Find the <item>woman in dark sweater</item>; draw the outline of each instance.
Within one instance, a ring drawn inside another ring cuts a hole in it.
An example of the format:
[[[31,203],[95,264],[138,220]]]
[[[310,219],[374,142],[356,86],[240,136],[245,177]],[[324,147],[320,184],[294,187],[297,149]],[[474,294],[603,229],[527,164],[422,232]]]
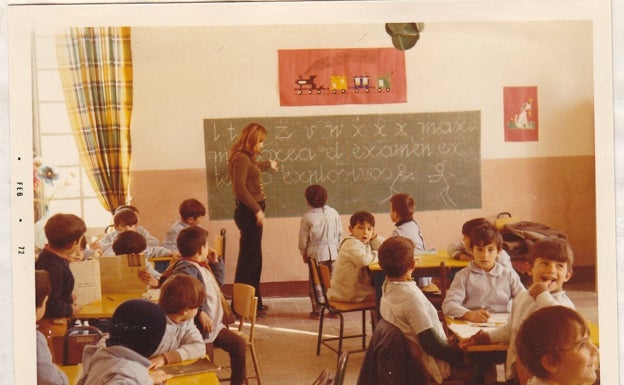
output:
[[[257,162],[256,158],[262,151],[267,132],[265,127],[257,123],[250,123],[242,131],[232,146],[228,162],[229,172],[232,182],[236,203],[234,215],[235,222],[241,233],[239,247],[239,252],[235,276],[235,282],[248,284],[255,287],[260,316],[266,309],[262,302],[260,291],[260,278],[262,267],[262,255],[261,244],[265,214],[265,198],[261,177],[261,172],[270,169],[277,170],[277,163],[272,160]]]

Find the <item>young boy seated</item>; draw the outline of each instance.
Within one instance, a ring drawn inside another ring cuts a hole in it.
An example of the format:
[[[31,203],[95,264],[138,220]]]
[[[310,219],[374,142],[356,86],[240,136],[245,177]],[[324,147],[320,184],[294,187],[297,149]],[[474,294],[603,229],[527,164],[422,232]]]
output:
[[[349,302],[362,302],[375,299],[375,289],[372,283],[372,277],[367,266],[372,263],[377,261],[377,249],[385,239],[376,234],[374,229],[375,221],[373,214],[363,211],[355,213],[351,216],[349,230],[351,235],[345,238],[341,243],[331,279],[331,287],[328,291],[328,297],[333,300]]]
[[[162,276],[152,265],[148,260],[145,253],[147,248],[145,238],[138,232],[131,230],[127,230],[118,234],[118,235],[112,245],[113,250],[115,255],[122,255],[126,254],[131,255],[137,255],[146,259],[146,271],[155,278],[158,279]]]
[[[507,379],[517,378],[514,366],[517,354],[515,344],[518,330],[522,322],[532,313],[538,309],[549,306],[562,305],[574,309],[574,305],[563,290],[563,284],[569,280],[572,274],[573,254],[571,249],[565,240],[554,238],[543,238],[534,243],[529,254],[529,272],[532,278],[533,282],[529,289],[521,292],[513,299],[510,316],[506,324],[488,332],[480,331],[468,339],[460,342],[460,347],[464,349],[470,346],[497,343],[507,343],[506,375]]]
[[[456,244],[451,244],[448,248],[448,253],[452,258],[467,261],[473,260],[472,249],[470,242],[470,233],[477,228],[484,225],[491,225],[493,224],[484,218],[474,218],[464,223],[462,227],[462,234],[463,238],[461,242]],[[515,272],[511,262],[511,258],[507,252],[501,248],[497,257],[497,262],[503,266],[514,272]]]
[[[442,305],[443,312],[447,316],[473,322],[486,322],[490,317],[491,313],[509,313],[511,309],[512,299],[525,289],[517,274],[505,268],[497,262],[497,256],[502,248],[502,235],[493,225],[487,224],[476,228],[471,232],[469,237],[473,259],[468,266],[456,273]]]
[[[110,329],[110,336],[106,343],[106,348],[99,345],[89,345],[84,347],[82,374],[76,385],[96,385],[123,384],[150,385],[163,383],[171,377],[161,370],[149,370],[153,364],[149,359],[158,347],[165,332],[166,324],[166,316],[164,310],[158,305],[147,300],[139,299],[133,299],[124,302],[119,305],[113,314]]]
[[[36,335],[37,377],[37,385],[69,385],[68,377],[53,363],[51,353],[45,336],[37,329]],[[35,292],[36,320],[39,321],[45,313],[46,305],[50,291],[50,285],[49,276],[47,272],[43,270],[35,270]]]
[[[408,194],[395,194],[390,199],[390,216],[396,227],[390,236],[404,236],[414,242],[416,251],[424,251],[426,247],[421,232],[420,226],[413,218],[415,210],[415,200]],[[418,277],[417,282],[418,286],[422,288],[432,284],[432,277]],[[437,291],[438,287],[431,287],[432,291]]]
[[[113,243],[122,232],[129,230],[140,233],[146,241],[145,256],[149,258],[152,257],[160,257],[172,255],[171,251],[158,245],[158,240],[147,232],[148,237],[145,236],[146,230],[142,232],[139,232],[138,219],[136,212],[130,209],[123,209],[116,212],[114,216],[114,222],[115,230],[109,233],[99,241],[103,256],[112,256],[116,255],[112,247]]]
[[[229,354],[231,370],[231,385],[240,385],[245,381],[246,365],[246,344],[244,338],[225,327],[224,318],[232,318],[219,286],[208,265],[208,255],[214,261],[216,257],[214,251],[209,248],[207,242],[208,232],[197,226],[190,226],[180,231],[177,240],[177,244],[181,257],[165,271],[159,281],[148,275],[141,275],[140,278],[151,287],[159,287],[171,276],[178,274],[186,274],[196,278],[205,286],[206,300],[202,304],[195,319],[195,323],[202,335],[205,343],[221,348]]]
[[[114,240],[119,232],[130,229],[138,232],[145,237],[148,246],[159,246],[159,240],[148,232],[149,231],[139,224],[138,211],[136,207],[129,205],[122,205],[117,207],[113,215],[113,224],[114,230],[105,234],[102,238],[92,243],[91,246],[92,250],[108,251],[110,256],[110,251]],[[132,211],[134,215],[127,213],[122,214],[116,221],[115,218],[121,211]]]
[[[199,226],[206,213],[206,208],[202,203],[195,199],[186,199],[180,203],[178,210],[180,218],[172,225],[170,226],[162,243],[162,246],[174,252],[178,252],[177,243],[177,236],[182,229],[192,225]]]
[[[182,201],[178,209],[180,218],[171,226],[169,228],[161,246],[178,255],[177,240],[177,236],[181,230],[189,226],[199,226],[206,213],[206,208],[202,203],[195,199],[192,198]],[[225,276],[225,265],[223,260],[220,258],[214,262],[209,262],[210,267],[214,275],[218,282],[220,287],[223,287]]]
[[[529,379],[527,385],[590,385],[595,383],[597,378],[596,370],[598,366],[599,355],[598,349],[591,341],[587,324],[581,315],[574,310],[563,306],[552,306],[535,311],[521,324],[516,341],[516,346],[519,361],[525,366],[533,377]]]
[[[443,327],[439,319],[437,311],[411,278],[412,272],[415,266],[413,242],[405,237],[398,236],[390,238],[383,243],[379,249],[379,264],[386,274],[387,278],[383,286],[383,293],[380,304],[380,312],[383,319],[398,327],[413,346],[412,350],[430,375],[439,383],[451,374],[449,364],[453,365],[459,363],[463,357],[463,353],[459,348],[448,343]]]
[[[167,316],[166,329],[160,344],[150,359],[155,368],[165,365],[202,357],[206,354],[206,348],[202,336],[193,321],[198,312],[198,308],[205,302],[206,298],[205,288],[199,280],[189,275],[177,274],[170,277],[165,281],[160,290],[159,304],[164,310]]]
[[[40,327],[44,323],[59,325],[66,329],[68,320],[80,307],[74,303],[75,297],[73,293],[74,285],[74,278],[68,263],[73,262],[80,251],[80,245],[86,231],[86,226],[83,220],[74,214],[55,214],[47,220],[44,229],[48,243],[39,255],[35,263],[35,269],[48,271],[51,288],[44,316],[40,323]]]

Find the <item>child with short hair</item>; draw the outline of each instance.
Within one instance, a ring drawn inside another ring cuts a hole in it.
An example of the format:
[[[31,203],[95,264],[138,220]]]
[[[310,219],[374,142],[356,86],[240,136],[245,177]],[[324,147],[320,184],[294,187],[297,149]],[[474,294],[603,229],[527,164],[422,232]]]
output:
[[[160,290],[159,304],[164,310],[166,314],[166,329],[160,344],[150,359],[156,368],[166,364],[170,364],[191,359],[200,358],[206,354],[206,348],[202,336],[193,321],[198,312],[199,307],[206,301],[206,295],[204,286],[197,278],[184,274],[176,274],[168,278],[163,284]]]
[[[563,290],[563,284],[569,280],[572,275],[573,253],[566,240],[554,238],[542,238],[533,244],[529,254],[529,272],[533,280],[532,284],[529,289],[521,292],[513,299],[510,316],[506,324],[488,332],[480,331],[468,339],[460,342],[460,346],[464,349],[474,345],[480,345],[494,343],[508,343],[506,366],[506,378],[511,379],[517,376],[514,366],[517,356],[515,343],[520,325],[529,315],[538,309],[550,306],[561,305],[574,309],[574,305]]]
[[[35,263],[35,269],[48,271],[51,289],[42,321],[67,326],[67,320],[80,308],[74,303],[75,297],[73,293],[74,285],[74,277],[69,267],[69,263],[73,261],[80,248],[81,241],[86,231],[86,226],[83,220],[76,215],[59,213],[54,215],[47,220],[44,229],[48,243],[40,253]]]
[[[456,273],[444,299],[442,309],[445,315],[451,317],[473,322],[487,322],[492,313],[509,313],[511,309],[512,299],[525,289],[517,274],[505,268],[497,262],[497,256],[502,248],[502,237],[499,231],[492,225],[486,224],[475,229],[470,233],[469,242],[473,259],[468,266]]]
[[[165,332],[166,324],[166,316],[164,310],[158,305],[147,300],[139,299],[131,299],[120,304],[112,315],[110,330],[110,336],[106,342],[106,348],[99,345],[86,345],[83,352],[82,374],[76,385],[106,385],[117,383],[143,385],[150,385],[162,383],[172,377],[161,370],[149,370],[153,365],[149,359],[158,347]]]
[[[415,221],[413,217],[415,210],[415,200],[411,195],[403,193],[395,194],[390,198],[390,216],[396,227],[390,236],[403,236],[413,241],[415,246],[415,251],[424,251],[426,248],[419,224]],[[416,281],[419,287],[423,288],[428,285],[432,284],[432,277],[418,277]],[[437,287],[431,287],[434,291],[438,291]]]
[[[521,324],[516,341],[516,347],[519,359],[533,377],[529,379],[527,385],[590,385],[596,383],[599,354],[598,349],[591,341],[587,324],[583,317],[575,310],[562,306],[552,306],[535,311]]]
[[[182,200],[178,208],[180,218],[172,225],[169,228],[163,241],[162,246],[174,253],[178,254],[177,241],[177,236],[181,230],[189,226],[199,226],[206,214],[206,207],[200,202],[193,198]],[[210,267],[221,288],[223,286],[225,277],[225,264],[222,258],[218,258],[215,262],[209,261]]]
[[[462,234],[463,238],[461,242],[456,244],[452,244],[447,248],[448,253],[452,258],[467,261],[473,261],[472,248],[470,242],[470,233],[477,228],[486,225],[492,225],[491,222],[484,218],[474,218],[467,221],[462,225]],[[497,257],[497,262],[506,268],[514,272],[516,272],[512,265],[510,256],[502,247]]]
[[[300,223],[298,248],[305,264],[311,258],[317,261],[317,263],[328,266],[330,273],[333,271],[333,265],[338,255],[338,249],[342,236],[343,231],[339,213],[334,209],[326,204],[327,198],[327,192],[325,188],[320,185],[311,185],[306,188],[305,193],[306,202],[310,208],[302,217]],[[309,276],[309,295],[311,300],[312,306],[311,318],[318,318],[320,314],[318,306],[314,298],[316,291],[312,276]]]
[[[450,365],[458,364],[463,359],[463,352],[457,347],[449,344],[436,309],[410,277],[415,266],[414,255],[414,244],[410,239],[397,235],[386,240],[379,249],[379,263],[387,277],[382,289],[383,293],[380,304],[380,312],[383,319],[398,327],[409,341],[416,359],[421,361],[428,373],[439,383],[451,375]]]
[[[67,377],[53,362],[51,352],[48,345],[46,337],[37,329],[36,335],[37,377],[37,385],[68,385],[69,381]],[[36,320],[39,321],[44,315],[49,294],[51,289],[48,272],[44,270],[35,270],[35,296]]]
[[[174,224],[170,226],[162,243],[162,246],[174,252],[178,252],[176,240],[179,233],[183,228],[194,225],[199,225],[206,214],[206,208],[202,203],[195,199],[191,198],[182,201],[179,206],[178,210],[180,217]]]
[[[95,250],[101,250],[103,255],[113,255],[112,250],[112,244],[119,233],[125,230],[131,230],[139,232],[146,239],[147,247],[155,247],[160,245],[159,240],[149,232],[149,231],[139,224],[139,212],[136,207],[129,205],[123,205],[116,208],[113,218],[113,222],[114,230],[106,234],[102,238],[91,245],[91,248]]]
[[[144,251],[145,256],[148,258],[169,256],[175,253],[158,245],[158,240],[147,232],[149,238],[142,233],[138,231],[138,217],[135,211],[128,209],[124,209],[117,212],[114,217],[115,231],[109,233],[102,239],[104,242],[100,241],[100,245],[102,248],[102,254],[104,257],[117,255],[112,246],[120,234],[126,231],[133,231],[138,233],[144,237],[146,244]],[[153,240],[150,241],[151,238],[156,239],[155,246]]]
[[[177,239],[177,245],[181,257],[164,272],[160,280],[156,280],[152,277],[141,276],[141,279],[151,287],[159,287],[171,276],[178,274],[186,274],[196,278],[205,286],[206,299],[202,304],[195,319],[195,324],[201,333],[205,343],[212,343],[217,347],[224,349],[229,354],[232,376],[231,385],[240,385],[245,381],[246,365],[246,342],[242,337],[225,326],[225,321],[232,316],[218,284],[207,263],[209,256],[214,261],[216,257],[214,251],[209,248],[207,243],[208,235],[207,231],[197,226],[190,226],[181,230]]]
[[[372,283],[372,277],[368,268],[369,264],[377,261],[377,250],[385,238],[375,233],[375,218],[371,213],[364,211],[358,211],[351,216],[349,230],[351,235],[345,238],[341,243],[331,279],[331,286],[327,292],[329,299],[348,302],[362,302],[375,299],[375,289]]]
[[[154,268],[146,255],[147,246],[145,238],[138,232],[131,230],[127,230],[120,233],[112,244],[112,248],[115,255],[122,255],[126,254],[131,255],[137,255],[140,257],[145,258],[146,262],[146,268],[145,272],[157,279],[161,278],[161,273]],[[140,272],[141,275],[144,272]]]

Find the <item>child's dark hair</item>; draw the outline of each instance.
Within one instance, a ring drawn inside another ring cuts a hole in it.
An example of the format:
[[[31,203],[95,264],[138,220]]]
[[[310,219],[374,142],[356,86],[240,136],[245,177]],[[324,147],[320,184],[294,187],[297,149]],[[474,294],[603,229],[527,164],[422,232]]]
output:
[[[516,337],[516,347],[518,358],[531,374],[544,379],[549,378],[549,373],[542,365],[543,356],[548,356],[555,362],[559,361],[562,347],[575,338],[576,324],[580,329],[582,336],[589,332],[586,322],[578,312],[568,307],[558,305],[542,308],[534,312],[521,324]]]
[[[566,263],[568,264],[568,271],[572,272],[574,259],[573,252],[568,242],[563,239],[551,237],[546,237],[537,240],[531,245],[527,260],[532,267],[537,257],[540,258],[554,261]]]
[[[188,309],[192,309],[200,307],[206,301],[206,294],[204,285],[196,278],[190,275],[184,274],[175,274],[166,279],[160,290],[159,305],[169,314],[176,314]]]
[[[201,251],[201,247],[205,246],[207,241],[208,233],[205,229],[197,226],[188,226],[180,231],[177,238],[177,247],[182,257],[191,257],[197,254]]]
[[[181,202],[179,206],[179,211],[180,217],[184,220],[191,218],[196,218],[201,217],[206,215],[206,208],[202,203],[195,199],[191,198],[192,199],[187,199]]]
[[[145,237],[141,234],[135,231],[127,230],[119,233],[112,245],[112,248],[115,254],[115,255],[132,254],[139,254],[144,252],[147,246]]]
[[[316,184],[315,185],[311,185],[306,188],[305,193],[305,197],[308,203],[311,207],[318,208],[323,207],[326,203],[328,195],[326,189],[320,185]]]
[[[119,211],[114,215],[113,220],[115,226],[132,226],[138,224],[138,215],[133,210],[129,209],[124,209]]]
[[[412,219],[415,211],[415,201],[413,197],[408,194],[402,194],[394,194],[390,199],[391,207],[392,211],[395,211],[399,216],[402,220],[408,219]]]
[[[465,222],[462,227],[462,235],[466,236],[470,236],[470,233],[476,228],[490,223],[487,219],[483,218],[475,218]]]
[[[155,352],[159,345],[165,332],[166,324],[166,316],[164,310],[158,305],[148,300],[140,299],[131,299],[120,304],[116,309],[113,314],[110,325],[110,337],[106,342],[107,346],[123,346],[132,350],[147,358],[151,356]]]
[[[488,223],[475,228],[471,232],[469,236],[471,248],[477,246],[482,247],[486,246],[492,243],[495,243],[499,252],[502,250],[503,239],[501,234],[498,230],[494,225]]]
[[[354,213],[350,218],[350,226],[353,227],[360,223],[368,222],[370,224],[374,227],[375,225],[375,220],[374,216],[370,213],[365,211],[361,211]]]
[[[378,250],[378,257],[380,266],[389,278],[396,278],[404,276],[408,270],[412,267],[414,259],[414,250],[415,246],[413,241],[408,238],[400,236],[395,236],[384,241]]]
[[[84,235],[86,231],[86,224],[81,218],[73,214],[64,214],[60,213],[54,215],[48,219],[44,227],[44,230],[48,243],[53,249],[64,250],[68,249]]]
[[[48,272],[44,270],[35,270],[35,302],[36,308],[40,308],[43,304],[44,299],[49,295],[51,290],[51,286]]]
[[[139,210],[134,206],[130,205],[119,205],[115,210],[114,215],[122,210],[128,209],[134,211],[137,215],[139,214]]]

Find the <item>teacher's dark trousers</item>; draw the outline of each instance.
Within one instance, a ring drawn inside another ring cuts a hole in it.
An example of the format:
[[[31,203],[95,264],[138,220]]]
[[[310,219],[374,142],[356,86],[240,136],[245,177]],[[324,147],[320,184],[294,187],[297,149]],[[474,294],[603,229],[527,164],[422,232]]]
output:
[[[262,298],[260,292],[260,279],[262,267],[262,253],[261,246],[263,227],[257,226],[255,214],[243,204],[237,201],[234,216],[235,223],[240,231],[239,254],[236,269],[234,282],[247,284],[255,287],[255,293],[258,298],[258,307],[262,307]],[[265,202],[259,202],[263,211],[265,207]]]

